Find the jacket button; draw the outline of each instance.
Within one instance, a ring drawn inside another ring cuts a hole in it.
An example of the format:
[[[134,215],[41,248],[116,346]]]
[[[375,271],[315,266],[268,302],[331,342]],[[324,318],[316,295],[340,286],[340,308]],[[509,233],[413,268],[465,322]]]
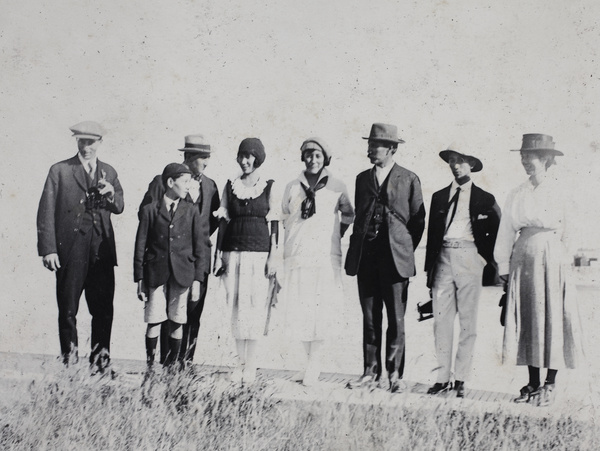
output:
[[[172,223],[170,226],[169,224],[169,228],[173,229],[172,228],[174,227]]]
[[[78,232],[78,229],[76,228],[72,230],[74,230],[74,232]]]

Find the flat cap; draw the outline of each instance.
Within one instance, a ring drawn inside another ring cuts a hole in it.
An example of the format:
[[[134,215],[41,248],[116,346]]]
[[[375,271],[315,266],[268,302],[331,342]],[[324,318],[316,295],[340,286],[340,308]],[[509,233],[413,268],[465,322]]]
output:
[[[98,140],[102,138],[106,133],[105,129],[101,125],[96,122],[92,121],[84,121],[70,127],[70,129],[73,133],[73,136],[77,138],[92,139]]]

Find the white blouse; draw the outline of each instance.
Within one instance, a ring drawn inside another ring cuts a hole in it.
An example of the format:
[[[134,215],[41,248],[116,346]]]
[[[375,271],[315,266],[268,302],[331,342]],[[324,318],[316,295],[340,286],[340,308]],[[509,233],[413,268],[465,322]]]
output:
[[[513,246],[519,235],[521,229],[527,227],[537,227],[556,230],[561,234],[561,238],[565,241],[566,219],[566,205],[568,192],[558,181],[547,174],[536,188],[529,179],[509,193],[503,210],[494,252],[494,257],[498,264],[498,270],[500,275],[508,274],[510,258],[512,253]]]

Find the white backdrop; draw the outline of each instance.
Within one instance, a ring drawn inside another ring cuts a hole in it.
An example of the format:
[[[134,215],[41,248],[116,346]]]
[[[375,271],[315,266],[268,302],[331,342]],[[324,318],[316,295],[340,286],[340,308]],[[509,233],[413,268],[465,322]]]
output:
[[[406,142],[396,156],[397,162],[420,175],[427,208],[433,192],[449,183],[452,177],[437,153],[454,140],[462,142],[464,151],[483,159],[484,172],[474,175],[475,182],[496,195],[501,206],[509,189],[526,179],[517,154],[508,151],[520,147],[523,132],[549,133],[566,156],[559,159],[560,170],[572,180],[573,217],[580,246],[600,247],[596,221],[600,217],[598,167],[600,160],[600,83],[599,79],[600,3],[594,0],[419,1],[332,0],[280,1],[172,1],[140,0],[99,2],[67,0],[24,2],[0,0],[0,153],[1,312],[0,351],[58,353],[54,277],[42,265],[36,249],[36,210],[49,165],[74,155],[77,147],[67,127],[85,119],[100,121],[108,131],[98,157],[116,167],[125,192],[126,211],[114,219],[118,249],[116,334],[134,324],[143,333],[142,316],[122,317],[122,305],[136,302],[131,273],[137,207],[150,179],[171,161],[180,161],[184,134],[205,133],[216,151],[207,172],[222,188],[226,178],[237,170],[234,160],[239,142],[250,135],[260,137],[268,150],[264,170],[283,185],[301,170],[298,147],[307,136],[320,135],[332,146],[334,157],[331,169],[353,189],[355,174],[368,167],[365,140],[372,122],[395,123]],[[120,357],[143,357],[143,342],[141,334],[133,352],[116,351]]]

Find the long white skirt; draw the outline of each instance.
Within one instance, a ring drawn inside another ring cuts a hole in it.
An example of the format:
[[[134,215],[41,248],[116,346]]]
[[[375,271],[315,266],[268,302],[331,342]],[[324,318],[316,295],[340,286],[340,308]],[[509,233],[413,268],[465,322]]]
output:
[[[223,253],[223,258],[226,271],[223,275],[223,280],[226,288],[228,304],[232,306],[232,332],[235,339],[260,339],[263,335],[266,322],[268,307],[268,292],[269,280],[265,275],[265,265],[268,256],[268,252],[244,252],[232,251]]]
[[[331,266],[311,267],[303,266],[294,268],[286,268],[284,283],[286,320],[286,329],[293,338],[302,341],[324,340],[339,334],[343,312],[343,292],[339,270],[335,271]]]
[[[556,369],[577,367],[582,351],[582,341],[579,315],[575,291],[570,283],[564,257],[565,249],[558,235],[552,230],[533,228],[524,228],[514,246],[510,264],[510,279],[508,294],[503,350],[503,361],[520,365],[530,365],[535,367]]]

